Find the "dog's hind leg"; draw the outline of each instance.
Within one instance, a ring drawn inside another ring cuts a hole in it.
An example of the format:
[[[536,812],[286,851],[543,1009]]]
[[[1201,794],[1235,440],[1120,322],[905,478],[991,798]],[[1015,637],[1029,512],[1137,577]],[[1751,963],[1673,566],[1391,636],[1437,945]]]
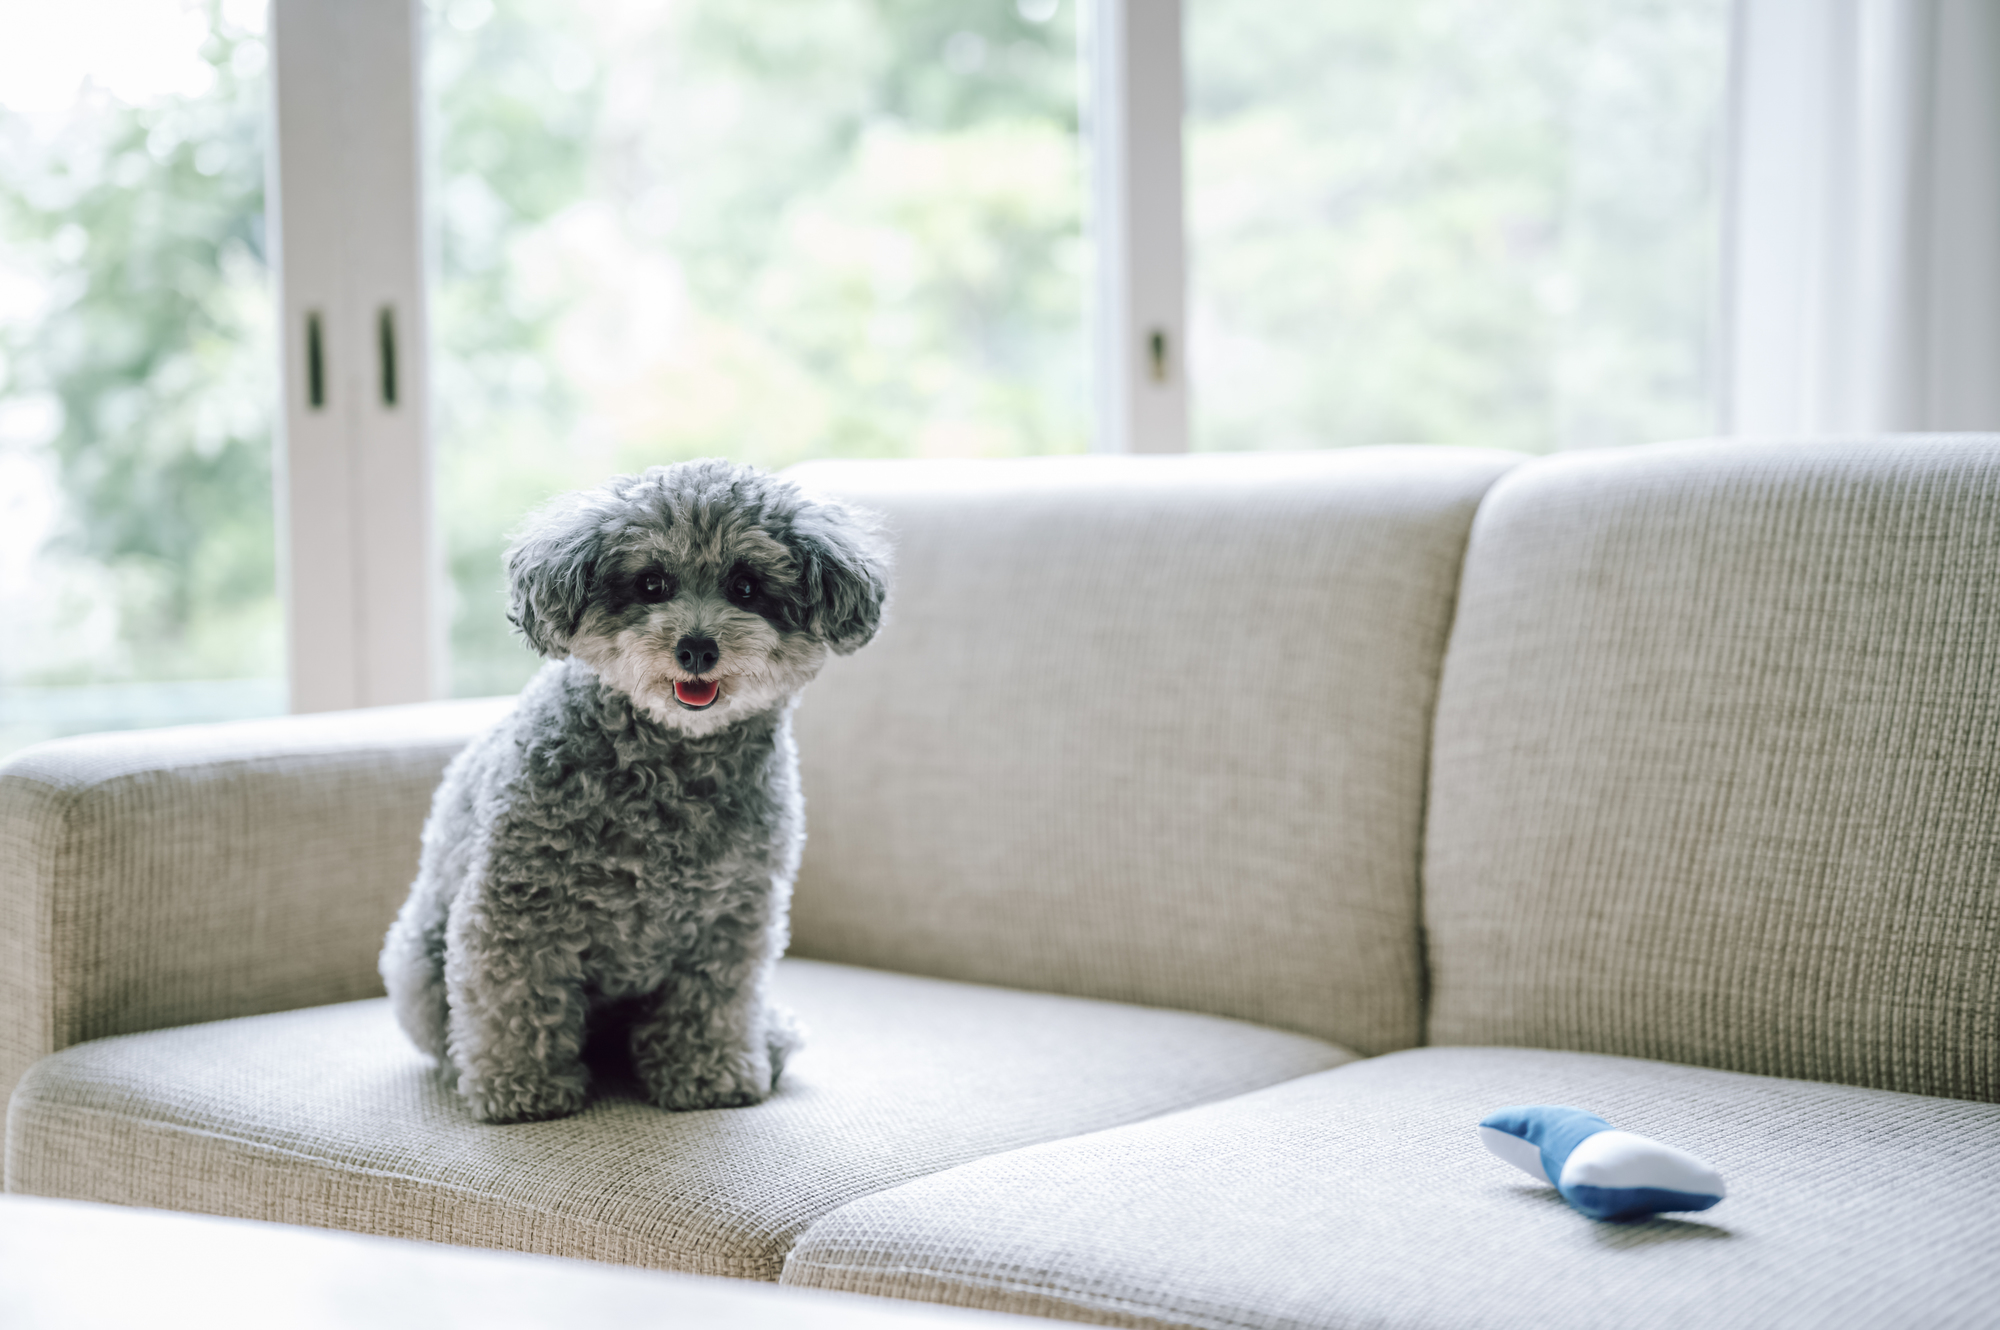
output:
[[[449,902],[448,893],[421,875],[389,931],[377,963],[399,1025],[419,1049],[449,1068],[446,1047],[449,1009],[444,977],[444,951]]]
[[[398,1023],[415,1045],[450,1070],[447,1045],[449,1007],[444,973],[447,924],[452,903],[470,876],[482,870],[486,838],[473,816],[473,784],[455,763],[447,772],[425,826],[418,874],[405,902],[388,933],[378,963]]]

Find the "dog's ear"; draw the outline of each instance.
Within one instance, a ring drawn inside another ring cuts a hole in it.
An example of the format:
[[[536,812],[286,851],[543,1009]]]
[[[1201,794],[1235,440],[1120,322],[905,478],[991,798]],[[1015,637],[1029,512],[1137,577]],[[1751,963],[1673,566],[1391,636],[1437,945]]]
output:
[[[509,588],[509,620],[535,651],[550,658],[566,656],[587,604],[596,565],[604,546],[599,512],[579,495],[563,496],[532,515],[505,554]]]
[[[800,587],[809,627],[838,654],[851,654],[872,639],[880,625],[891,563],[890,547],[874,517],[835,502],[811,501],[793,517],[789,543],[800,568]]]

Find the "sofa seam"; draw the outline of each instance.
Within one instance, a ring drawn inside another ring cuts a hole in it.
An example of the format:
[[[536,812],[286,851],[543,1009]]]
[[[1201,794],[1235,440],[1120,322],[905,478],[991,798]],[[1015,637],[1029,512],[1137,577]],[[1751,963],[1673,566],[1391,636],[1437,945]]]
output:
[[[1451,582],[1436,671],[1431,681],[1429,704],[1423,709],[1416,850],[1414,867],[1418,1002],[1417,1047],[1430,1047],[1434,982],[1429,921],[1429,847],[1435,779],[1438,715],[1459,623],[1467,575],[1480,526],[1496,491],[1536,459],[1526,458],[1496,473],[1480,491],[1453,559],[1456,570]]]

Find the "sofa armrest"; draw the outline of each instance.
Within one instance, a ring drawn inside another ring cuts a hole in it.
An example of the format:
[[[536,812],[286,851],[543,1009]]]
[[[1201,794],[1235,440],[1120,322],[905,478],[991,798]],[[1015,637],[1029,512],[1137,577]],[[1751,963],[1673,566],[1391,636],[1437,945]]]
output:
[[[33,746],[0,766],[0,1104],[33,1061],[72,1044],[108,1035],[366,997],[381,992],[374,957],[416,869],[421,827],[443,766],[473,735],[504,713],[512,699],[481,699],[66,739]]]

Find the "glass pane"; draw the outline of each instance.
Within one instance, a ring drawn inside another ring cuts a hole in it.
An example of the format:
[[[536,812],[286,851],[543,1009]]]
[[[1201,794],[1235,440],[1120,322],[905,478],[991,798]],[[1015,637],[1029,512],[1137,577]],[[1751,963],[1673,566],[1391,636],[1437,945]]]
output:
[[[1729,0],[1521,0],[1352,0],[1303,6],[1272,0],[1188,0],[1187,23],[1191,359],[1195,446],[1206,449],[1286,448],[1405,442],[1489,445],[1538,451],[1702,434],[1714,428],[1720,184]]]
[[[535,666],[507,629],[499,564],[506,534],[528,508],[556,491],[677,459],[718,454],[776,467],[819,455],[976,456],[1082,450],[1088,432],[1074,6],[1054,0],[570,0],[448,0],[433,8],[429,71],[438,131],[431,200],[442,234],[433,301],[441,511],[453,577],[453,689],[459,695],[513,690]]]
[[[0,622],[0,753],[51,735],[282,711],[281,615],[276,595],[270,457],[276,391],[271,296],[263,249],[265,62],[262,3],[178,4],[168,0],[69,0],[13,7],[0,51]]]

